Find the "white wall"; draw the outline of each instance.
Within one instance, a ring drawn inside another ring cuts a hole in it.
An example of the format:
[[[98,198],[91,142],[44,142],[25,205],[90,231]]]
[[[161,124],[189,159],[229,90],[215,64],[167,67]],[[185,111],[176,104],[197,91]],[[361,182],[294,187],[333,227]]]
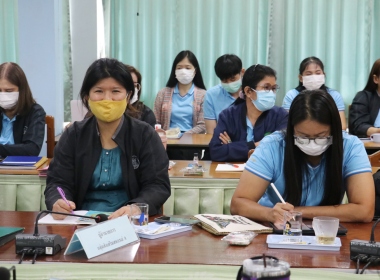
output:
[[[97,19],[98,1],[90,0],[70,0],[71,41],[72,53],[73,89],[73,99],[79,99],[79,93],[86,72],[88,68],[98,57],[98,47],[97,24]]]
[[[60,0],[18,0],[19,50],[19,63],[26,75],[34,97],[39,104],[44,108],[47,114],[55,117],[55,131],[57,135],[62,132],[63,116],[63,72],[62,61],[63,57],[62,30],[62,4]],[[46,143],[41,150],[41,155],[46,155]]]

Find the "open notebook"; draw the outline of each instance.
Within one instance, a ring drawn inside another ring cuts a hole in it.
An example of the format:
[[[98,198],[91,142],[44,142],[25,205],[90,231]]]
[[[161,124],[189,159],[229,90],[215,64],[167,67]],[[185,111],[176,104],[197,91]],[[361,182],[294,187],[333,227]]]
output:
[[[237,215],[232,215],[210,214],[199,214],[194,216],[197,219],[201,221],[201,227],[206,230],[215,235],[226,235],[232,232],[241,231],[251,231],[259,233],[272,233],[273,229],[269,227],[266,227],[262,225],[252,221],[244,217]]]

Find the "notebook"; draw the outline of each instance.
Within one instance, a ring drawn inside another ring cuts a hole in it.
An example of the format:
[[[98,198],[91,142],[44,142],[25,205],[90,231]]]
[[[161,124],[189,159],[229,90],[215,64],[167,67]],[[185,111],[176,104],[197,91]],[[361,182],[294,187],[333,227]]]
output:
[[[42,166],[48,159],[45,157],[22,156],[7,156],[0,164],[0,169],[36,169]]]
[[[22,233],[24,230],[24,228],[10,227],[0,227],[0,246],[4,245],[5,244],[14,239],[16,234]]]
[[[228,164],[218,164],[216,170],[214,171],[221,172],[227,172],[240,171],[240,172],[244,171],[244,170],[246,164],[233,164],[239,167],[232,166]]]
[[[165,224],[154,222],[152,222],[148,224],[148,231],[144,232],[140,230],[146,227],[145,225],[144,227],[138,226],[134,226],[136,232],[139,236],[140,238],[151,239],[155,239],[179,233],[192,230],[192,226],[186,226],[182,225],[173,227],[169,224]]]
[[[226,235],[232,232],[239,231],[251,231],[259,233],[272,233],[273,229],[269,227],[266,227],[262,225],[252,221],[247,218],[237,215],[208,214],[200,214],[193,216],[197,219],[201,221],[200,226],[207,231],[215,235]]]

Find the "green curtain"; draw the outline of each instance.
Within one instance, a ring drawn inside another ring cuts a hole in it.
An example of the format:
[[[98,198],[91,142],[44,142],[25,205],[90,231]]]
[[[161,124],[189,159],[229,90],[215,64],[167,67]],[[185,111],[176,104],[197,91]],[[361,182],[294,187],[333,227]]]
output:
[[[186,0],[141,0],[103,0],[104,10],[106,46],[106,56],[116,58],[127,64],[135,66],[142,74],[142,99],[152,109],[157,92],[166,85],[175,56],[182,50],[191,50],[197,57],[206,87],[209,88],[219,83],[214,71],[214,65],[217,58],[223,54],[230,53],[238,55],[243,61],[243,68],[256,63],[267,64],[267,44],[269,28],[269,2],[265,0],[194,0],[190,1]]]
[[[0,0],[0,64],[7,62],[18,62],[18,8],[18,0]]]
[[[308,56],[317,56],[325,63],[326,85],[339,91],[342,95],[346,106],[350,105],[357,91],[363,89],[374,61],[380,57],[380,1],[368,0],[278,0],[260,1],[240,0],[234,1],[206,0],[158,0],[103,0],[105,19],[106,55],[137,67],[141,71],[143,78],[142,99],[148,106],[152,106],[158,90],[165,86],[174,58],[179,51],[188,49],[194,52],[199,61],[207,89],[219,83],[214,71],[215,60],[222,54],[233,53],[241,57],[245,68],[257,63],[269,65],[277,71],[279,84],[281,89],[277,96],[276,104],[281,106],[285,93],[298,85],[298,70],[300,62]]]
[[[71,114],[70,101],[73,100],[72,72],[71,44],[70,19],[70,9],[69,0],[62,0],[62,21],[63,43],[63,71],[64,93],[64,121],[66,122],[71,121]]]
[[[272,0],[271,11],[271,28],[272,32],[269,36],[269,63],[278,73],[278,79],[282,89],[278,95],[276,102],[280,106],[287,91],[298,85],[299,64],[305,57],[316,56],[324,62],[327,86],[337,90],[342,94],[346,107],[346,115],[348,105],[351,104],[356,93],[364,88],[371,68],[375,60],[380,58],[380,1],[366,0],[320,0],[316,1],[306,0]]]

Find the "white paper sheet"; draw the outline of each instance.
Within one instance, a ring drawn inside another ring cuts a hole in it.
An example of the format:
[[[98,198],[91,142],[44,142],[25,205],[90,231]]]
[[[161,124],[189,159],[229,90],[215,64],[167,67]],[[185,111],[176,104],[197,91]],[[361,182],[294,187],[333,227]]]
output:
[[[218,165],[215,171],[219,172],[220,171],[224,172],[237,171],[244,171],[244,169],[246,164],[233,164],[240,167],[237,167],[239,168],[226,164],[218,164]]]
[[[81,221],[77,221],[81,218],[78,217],[68,216],[63,220],[55,220],[52,216],[52,214],[49,214],[45,216],[38,221],[38,224],[54,224],[67,225],[88,224],[92,224],[92,223]],[[80,215],[84,215],[89,211],[85,210],[81,210],[79,211],[74,211],[74,214]]]

